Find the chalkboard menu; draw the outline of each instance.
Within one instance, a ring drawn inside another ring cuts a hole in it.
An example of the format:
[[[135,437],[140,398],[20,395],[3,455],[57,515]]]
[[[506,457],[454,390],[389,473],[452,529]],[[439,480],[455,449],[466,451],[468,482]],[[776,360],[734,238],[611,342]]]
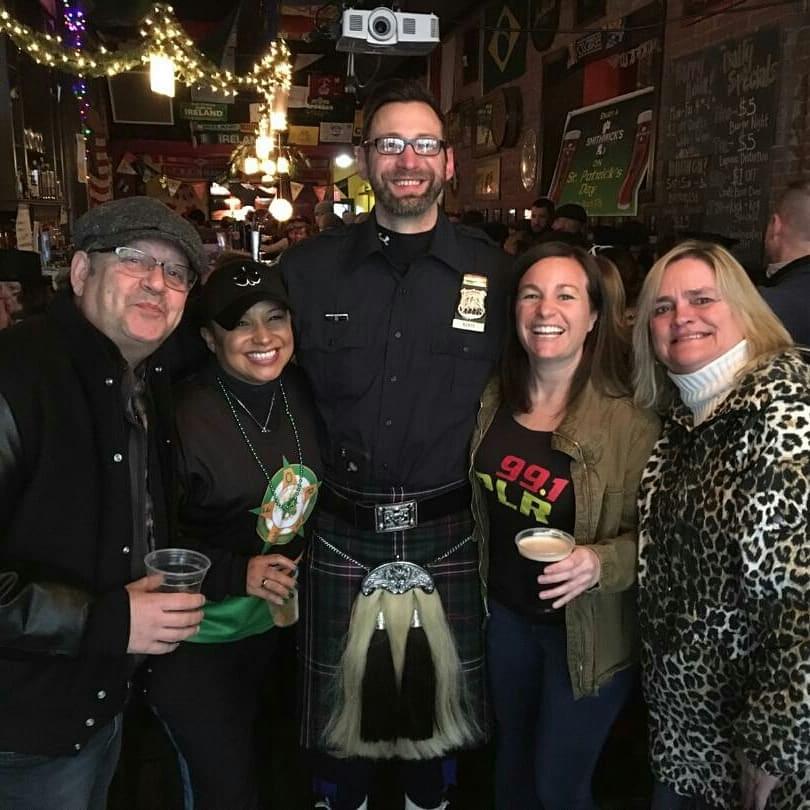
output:
[[[780,59],[780,35],[776,28],[768,28],[739,39],[731,40],[676,60],[670,72],[669,103],[665,101],[661,111],[661,143],[663,156],[663,205],[659,222],[664,229],[714,232],[740,240],[733,252],[743,264],[755,268],[761,261],[763,231],[767,222],[770,185],[770,151],[775,139]]]

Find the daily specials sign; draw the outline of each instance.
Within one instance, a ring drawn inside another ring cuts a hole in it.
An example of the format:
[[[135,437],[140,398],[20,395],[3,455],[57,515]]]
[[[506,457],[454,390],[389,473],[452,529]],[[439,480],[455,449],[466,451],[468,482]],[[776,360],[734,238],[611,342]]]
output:
[[[648,170],[653,124],[653,88],[649,87],[593,105],[569,111],[555,170],[548,194],[557,204],[578,203],[584,206],[590,216],[617,216],[636,215],[638,191]]]

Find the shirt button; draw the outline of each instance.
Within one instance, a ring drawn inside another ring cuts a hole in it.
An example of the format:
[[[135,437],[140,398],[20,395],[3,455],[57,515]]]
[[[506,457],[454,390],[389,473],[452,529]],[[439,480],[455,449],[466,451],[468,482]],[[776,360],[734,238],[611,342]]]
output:
[[[396,339],[400,339],[402,337],[402,333],[400,330],[396,330],[398,331],[395,331],[394,336]]]
[[[130,548],[129,546],[125,546],[123,547],[122,548],[122,553],[126,555],[130,553]]]
[[[89,718],[85,720],[85,724],[88,728],[94,726],[96,722],[94,718]]]
[[[400,289],[400,294],[402,295],[406,295],[407,293],[407,288],[404,288],[404,287]]]
[[[113,378],[106,378],[105,381],[104,380],[106,386],[111,386],[115,383],[114,382]]]
[[[81,750],[82,746],[80,743],[75,743],[73,747],[75,748],[73,749],[77,751]]]
[[[396,383],[398,379],[396,375],[392,375],[389,379],[390,382],[392,383]]]
[[[167,445],[171,445],[171,439],[167,439],[169,438],[165,439],[165,444]]]
[[[465,345],[462,350],[463,350],[464,353],[468,353],[469,351],[469,346]]]
[[[156,373],[162,373],[163,369],[163,367],[161,366],[156,366],[155,365],[154,370]]]
[[[384,423],[386,427],[390,427],[392,424],[392,420],[390,419],[386,419]]]
[[[106,691],[104,690],[99,690],[96,695],[98,700],[104,700],[106,697]]]
[[[120,453],[115,453],[113,456],[113,461],[117,463],[123,462],[122,461],[124,456]]]

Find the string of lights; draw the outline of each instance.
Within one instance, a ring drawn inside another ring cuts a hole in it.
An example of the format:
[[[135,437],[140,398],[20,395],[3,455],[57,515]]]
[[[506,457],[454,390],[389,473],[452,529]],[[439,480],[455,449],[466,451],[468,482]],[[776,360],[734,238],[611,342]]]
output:
[[[201,53],[184,31],[169,5],[157,2],[139,25],[140,43],[111,51],[102,45],[92,51],[83,46],[85,21],[83,13],[63,0],[66,27],[70,35],[70,42],[65,42],[61,36],[38,32],[19,22],[0,5],[0,33],[6,33],[17,47],[37,62],[77,76],[81,79],[111,76],[149,64],[154,57],[164,57],[172,61],[176,80],[189,87],[207,88],[224,96],[234,96],[241,91],[255,92],[262,96],[268,108],[272,107],[277,87],[288,93],[291,82],[290,52],[284,41],[271,42],[270,49],[247,75],[239,75],[221,69]]]
[[[82,50],[86,29],[86,21],[82,9],[78,6],[71,6],[69,0],[62,0],[63,8],[63,19],[65,27],[70,36],[70,45],[76,50]],[[78,102],[82,131],[85,136],[90,136],[90,131],[87,121],[90,110],[90,105],[87,95],[87,85],[84,77],[78,77],[71,87]]]

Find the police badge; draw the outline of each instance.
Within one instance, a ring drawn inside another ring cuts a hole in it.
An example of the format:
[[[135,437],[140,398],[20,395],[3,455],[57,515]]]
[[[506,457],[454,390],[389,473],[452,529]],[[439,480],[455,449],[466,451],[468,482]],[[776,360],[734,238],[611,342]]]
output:
[[[484,332],[486,323],[486,310],[485,301],[487,294],[488,279],[484,276],[473,274],[465,274],[463,277],[456,317],[452,321],[452,328],[468,331]]]

